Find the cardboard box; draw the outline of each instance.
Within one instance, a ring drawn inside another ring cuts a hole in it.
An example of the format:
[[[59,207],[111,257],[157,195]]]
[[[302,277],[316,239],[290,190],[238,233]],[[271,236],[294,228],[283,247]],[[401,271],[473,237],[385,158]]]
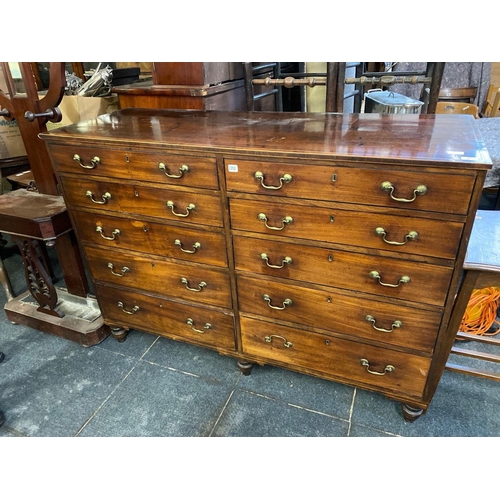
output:
[[[106,114],[119,109],[119,102],[117,94],[106,97],[97,97],[67,96],[65,95],[58,107],[62,114],[62,120],[57,123],[47,122],[46,126],[49,131],[57,128],[90,119],[93,119],[101,115]]]
[[[15,158],[15,157],[26,156],[26,149],[16,120],[8,121],[1,117],[0,120],[0,159]]]

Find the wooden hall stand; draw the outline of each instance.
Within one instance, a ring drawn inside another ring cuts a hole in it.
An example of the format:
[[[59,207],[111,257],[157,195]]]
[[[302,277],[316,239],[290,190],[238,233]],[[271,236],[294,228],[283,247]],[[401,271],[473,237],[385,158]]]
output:
[[[89,295],[90,289],[80,252],[66,207],[58,189],[58,184],[45,145],[37,135],[46,131],[45,123],[49,120],[59,122],[61,114],[56,106],[61,102],[66,84],[64,63],[50,63],[50,85],[46,94],[40,99],[30,63],[19,63],[26,93],[17,93],[8,64],[2,63],[8,86],[9,96],[0,91],[0,111],[6,120],[17,120],[26,149],[37,191],[13,191],[0,196],[0,231],[11,234],[19,246],[23,260],[28,288],[31,292],[38,287],[42,293],[33,295],[38,302],[34,308],[27,305],[26,296],[16,297],[7,302],[5,309],[8,318],[12,321],[76,341],[84,345],[94,345],[109,335],[109,327],[104,326],[96,300]],[[35,252],[35,248],[39,249],[47,243],[53,245],[57,254],[66,288],[57,290],[52,285],[50,273],[42,257],[44,252]],[[92,324],[89,329],[88,317],[93,317]],[[63,328],[59,321],[64,316]],[[50,302],[44,301],[48,293]]]

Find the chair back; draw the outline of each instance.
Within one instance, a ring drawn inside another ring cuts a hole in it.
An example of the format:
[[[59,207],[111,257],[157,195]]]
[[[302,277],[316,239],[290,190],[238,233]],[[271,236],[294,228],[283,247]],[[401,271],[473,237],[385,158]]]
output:
[[[477,105],[467,103],[459,102],[438,102],[436,106],[436,114],[470,114],[475,118],[479,118],[479,110]]]
[[[490,84],[487,96],[484,107],[483,113],[483,117],[487,118],[490,117],[496,117],[500,116],[500,88],[498,85]]]
[[[459,88],[440,88],[438,97],[438,101],[444,101],[465,102],[474,103],[477,93],[477,87],[461,87]]]

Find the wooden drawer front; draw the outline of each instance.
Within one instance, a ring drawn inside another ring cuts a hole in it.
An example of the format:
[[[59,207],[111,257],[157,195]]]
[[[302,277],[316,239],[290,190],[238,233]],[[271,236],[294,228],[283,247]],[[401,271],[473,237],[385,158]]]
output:
[[[92,274],[95,280],[107,282],[182,299],[190,301],[194,301],[216,306],[231,308],[230,283],[228,273],[221,269],[215,269],[197,264],[180,263],[162,260],[153,257],[141,256],[114,250],[92,247],[87,247],[86,252]]]
[[[466,215],[475,179],[474,175],[454,175],[409,171],[379,170],[354,167],[320,166],[299,164],[289,164],[225,159],[226,184],[229,191],[308,199],[386,206]],[[423,194],[413,194],[419,186],[425,186]],[[388,182],[393,186],[393,191],[386,183]]]
[[[276,236],[291,237],[393,251],[452,259],[455,258],[462,230],[463,223],[385,214],[307,206],[234,199],[230,199],[231,228]],[[374,231],[378,228],[382,228],[386,234],[381,236]],[[409,239],[413,231],[418,233],[417,239]],[[405,243],[399,246],[390,243]],[[279,229],[270,229],[265,225],[271,227]],[[384,241],[383,236],[389,243]]]
[[[71,211],[77,233],[80,240],[85,243],[91,243],[115,249],[130,250],[218,266],[227,267],[228,263],[224,234],[200,229],[193,229],[134,219],[130,219],[75,210]]]
[[[90,147],[55,145],[51,145],[50,150],[56,171],[80,174],[86,174],[130,180],[139,180],[155,182],[175,186],[197,187],[211,189],[219,189],[215,158],[210,158],[180,155],[160,152],[143,152],[107,149],[100,147]],[[79,156],[80,160],[74,161],[75,154]],[[95,157],[100,160],[92,162]]]
[[[240,321],[241,327],[243,352],[250,356],[254,355],[271,361],[276,361],[330,375],[349,381],[358,382],[376,387],[418,396],[422,395],[430,365],[430,359],[418,356],[312,333],[293,328],[268,323],[242,317]],[[367,368],[372,371],[383,375],[368,373]],[[362,365],[362,360],[366,360],[368,367]]]
[[[437,311],[419,309],[409,306],[391,304],[340,293],[336,290],[321,291],[290,284],[284,285],[268,279],[264,280],[238,276],[237,282],[240,312],[267,318],[304,325],[319,329],[333,331],[399,346],[432,352],[441,320],[441,313]],[[370,322],[369,317],[373,318]]]
[[[302,281],[369,293],[438,306],[443,306],[447,294],[452,272],[451,268],[390,258],[295,244],[291,242],[286,244],[274,240],[253,238],[233,235],[235,258],[235,266],[237,270]],[[370,274],[376,271],[380,277]]]
[[[96,284],[96,292],[105,323],[150,331],[166,337],[189,340],[215,347],[233,350],[235,349],[234,333],[234,321],[231,315],[201,307],[190,306],[173,301]]]
[[[98,181],[73,177],[63,177],[62,182],[65,202],[69,205],[101,209],[105,212],[111,212],[137,214],[184,222],[191,224],[200,224],[212,226],[222,226],[222,216],[219,196],[197,191],[180,191],[147,187],[103,181]]]

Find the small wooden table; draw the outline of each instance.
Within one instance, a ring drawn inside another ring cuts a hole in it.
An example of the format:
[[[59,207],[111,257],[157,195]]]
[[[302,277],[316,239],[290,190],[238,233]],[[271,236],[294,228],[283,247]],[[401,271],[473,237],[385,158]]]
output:
[[[457,332],[457,339],[481,342],[485,344],[500,346],[500,339],[459,332],[460,324],[467,307],[469,299],[474,289],[479,289],[490,286],[500,286],[500,211],[494,210],[478,210],[476,216],[463,268],[463,278],[457,294],[450,322],[449,331]],[[484,371],[448,362],[445,366],[448,370],[500,381],[500,372]],[[500,363],[500,356],[482,352],[463,349],[455,346],[451,349],[451,354],[498,363]]]

